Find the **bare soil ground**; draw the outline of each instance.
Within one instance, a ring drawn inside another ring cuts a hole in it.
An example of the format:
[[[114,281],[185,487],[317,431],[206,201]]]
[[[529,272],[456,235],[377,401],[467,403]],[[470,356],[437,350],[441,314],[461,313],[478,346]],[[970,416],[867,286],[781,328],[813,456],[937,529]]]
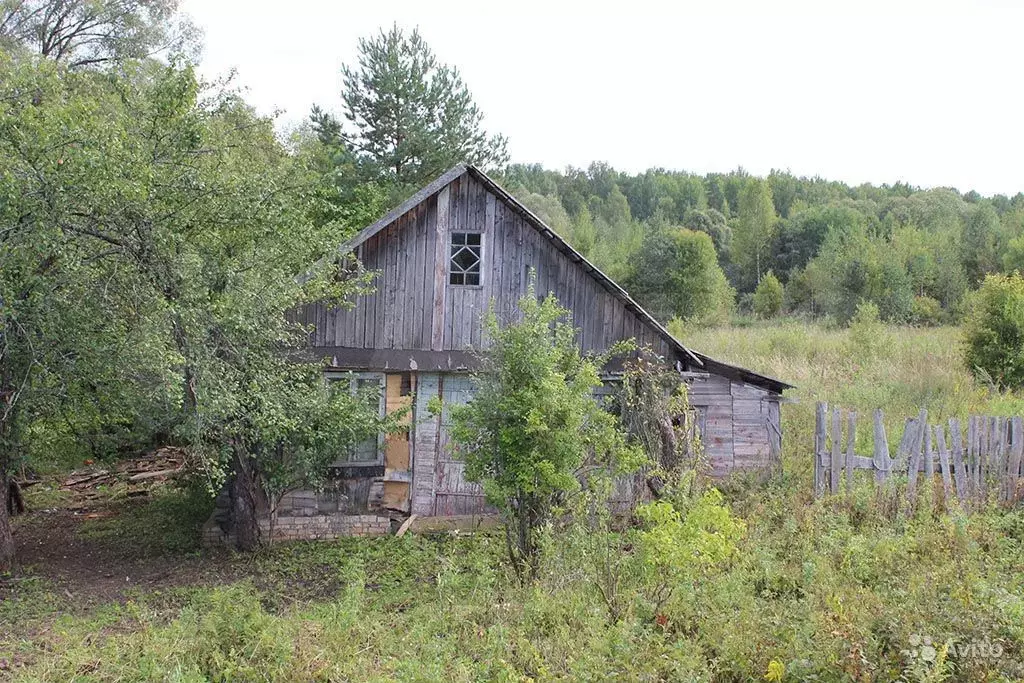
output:
[[[202,510],[185,519],[155,515],[151,510],[174,483],[172,478],[150,481],[142,492],[137,484],[115,484],[98,488],[66,485],[73,477],[45,481],[25,492],[28,513],[14,518],[14,532],[18,564],[15,573],[7,578],[0,576],[0,601],[15,597],[21,584],[30,578],[46,582],[52,590],[64,596],[72,609],[123,600],[134,591],[219,583],[236,579],[240,570],[229,551],[199,551],[197,519],[202,519]]]
[[[98,538],[82,532],[83,526],[92,521],[130,513],[141,503],[131,502],[92,511],[76,511],[57,509],[30,513],[16,523],[15,537],[21,574],[26,572],[51,582],[76,604],[96,604],[122,600],[132,589],[183,586],[214,583],[228,579],[224,572],[232,573],[226,553],[187,554],[156,553],[140,549],[134,539]],[[4,598],[5,584],[0,579],[0,599]],[[13,590],[17,582],[10,582],[6,590]]]

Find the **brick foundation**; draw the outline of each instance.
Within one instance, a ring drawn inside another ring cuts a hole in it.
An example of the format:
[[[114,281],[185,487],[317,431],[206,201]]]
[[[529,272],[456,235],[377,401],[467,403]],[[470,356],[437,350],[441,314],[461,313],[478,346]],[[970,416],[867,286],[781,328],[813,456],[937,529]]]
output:
[[[392,524],[389,516],[367,514],[361,515],[336,514],[288,515],[278,515],[273,525],[272,537],[270,519],[261,519],[259,523],[262,538],[266,541],[274,542],[300,540],[321,540],[352,536],[382,536],[390,533]],[[211,518],[204,526],[202,532],[202,542],[205,547],[234,544],[234,534],[223,530],[215,519]]]

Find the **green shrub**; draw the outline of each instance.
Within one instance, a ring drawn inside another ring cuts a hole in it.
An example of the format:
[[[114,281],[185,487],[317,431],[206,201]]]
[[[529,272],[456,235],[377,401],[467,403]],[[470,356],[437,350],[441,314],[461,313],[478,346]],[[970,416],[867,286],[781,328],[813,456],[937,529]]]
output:
[[[991,275],[987,277],[978,291],[972,295],[964,328],[964,360],[969,369],[1003,387],[1024,387],[1024,276],[1016,273],[1012,275]]]
[[[913,301],[911,313],[911,322],[917,325],[926,326],[936,326],[940,325],[945,321],[946,315],[939,301],[929,296],[916,296]]]
[[[885,347],[887,334],[884,326],[880,321],[879,307],[875,303],[868,301],[862,301],[858,306],[850,322],[850,340],[853,354],[863,358],[869,358],[875,355]]]
[[[518,573],[536,575],[540,550],[540,533],[553,517],[555,506],[580,487],[577,472],[587,459],[594,468],[615,471],[629,461],[635,470],[642,456],[637,449],[627,447],[614,417],[594,398],[594,389],[601,385],[600,369],[608,359],[582,355],[575,340],[577,332],[552,294],[539,302],[535,292],[535,278],[531,272],[527,294],[519,300],[520,321],[502,327],[493,311],[487,315],[487,330],[491,344],[484,357],[484,368],[473,377],[477,390],[471,403],[451,407],[453,451],[466,460],[466,479],[481,484],[489,502],[501,511],[505,523],[510,561]],[[627,344],[613,348],[609,353],[627,351]]]
[[[784,298],[784,288],[773,272],[769,271],[762,279],[754,292],[752,305],[754,313],[761,318],[773,318],[780,312]]]

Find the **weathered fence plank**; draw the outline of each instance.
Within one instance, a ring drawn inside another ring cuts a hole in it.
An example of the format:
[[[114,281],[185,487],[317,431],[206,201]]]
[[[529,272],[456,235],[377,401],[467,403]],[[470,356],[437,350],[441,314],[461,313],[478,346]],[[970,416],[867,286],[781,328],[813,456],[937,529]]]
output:
[[[875,471],[875,479],[876,483],[884,483],[888,477],[891,470],[892,460],[889,455],[888,444],[883,421],[883,414],[880,408],[874,411],[874,441],[873,464]]]
[[[977,498],[977,492],[979,487],[978,470],[977,445],[977,422],[974,416],[968,418],[967,449],[967,459],[970,476],[970,485],[968,494],[973,498]]]
[[[852,493],[854,483],[855,457],[856,430],[857,412],[851,411],[848,415],[847,438],[846,471],[846,485],[848,493]]]
[[[1024,419],[1016,417],[1011,420],[1011,449],[1008,466],[1008,492],[1007,503],[1016,503],[1018,496],[1018,484],[1022,462],[1024,458]]]
[[[830,492],[834,494],[838,493],[842,463],[841,456],[841,429],[842,425],[841,412],[840,408],[834,408],[832,416],[831,457],[830,484]]]
[[[967,470],[964,458],[962,435],[960,421],[952,417],[949,421],[953,454],[954,474],[956,490],[958,500],[962,503],[967,494]]]
[[[952,486],[952,480],[950,468],[950,460],[945,438],[945,427],[941,424],[934,427],[941,469],[944,496],[943,501],[947,510],[951,507],[950,502]]]
[[[820,401],[816,407],[816,421],[814,439],[815,458],[814,479],[815,495],[820,498],[825,492],[825,461],[827,444],[826,443],[826,417],[828,409],[828,404]]]
[[[926,480],[930,483],[934,477],[933,430],[927,425],[925,425],[924,458],[924,469]]]
[[[923,409],[920,413],[915,426],[915,433],[909,463],[907,495],[912,504],[916,497],[918,474],[925,436],[928,430],[927,425],[927,411]]]
[[[949,440],[946,435],[947,424],[929,425],[926,409],[907,421],[895,457],[890,456],[883,412],[879,409],[873,412],[873,444],[871,457],[857,455],[857,413],[834,406],[830,407],[824,402],[816,406],[814,473],[815,495],[840,492],[845,467],[845,490],[851,493],[856,482],[855,470],[871,469],[876,486],[883,484],[895,475],[907,476],[907,498],[911,505],[917,504],[922,490],[927,491],[930,497],[939,494],[940,474],[944,508],[952,510],[954,493],[962,509],[973,507],[969,501],[1018,504],[1024,496],[1024,417],[971,416],[963,423],[954,417],[948,420]],[[846,418],[845,450],[843,428],[844,414]]]

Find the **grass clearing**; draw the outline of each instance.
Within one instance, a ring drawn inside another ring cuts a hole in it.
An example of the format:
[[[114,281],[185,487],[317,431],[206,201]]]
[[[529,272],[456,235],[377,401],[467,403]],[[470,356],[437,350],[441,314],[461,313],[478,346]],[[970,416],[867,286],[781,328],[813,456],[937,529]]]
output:
[[[130,545],[157,558],[189,557],[188,581],[158,580],[98,603],[67,606],[62,590],[82,591],[40,564],[33,575],[5,584],[0,610],[0,676],[22,681],[484,680],[887,681],[1010,681],[1024,678],[1024,511],[989,510],[969,517],[894,509],[870,487],[857,488],[853,496],[813,501],[810,489],[810,449],[815,399],[862,410],[883,407],[891,424],[925,407],[938,418],[977,412],[1024,412],[1022,397],[981,387],[958,364],[954,329],[886,328],[866,345],[846,331],[834,331],[788,322],[737,329],[699,331],[686,336],[694,347],[795,383],[798,403],[785,405],[785,475],[767,483],[739,476],[722,487],[733,510],[747,526],[731,559],[679,587],[656,613],[642,597],[642,586],[627,575],[618,586],[629,609],[615,622],[600,595],[601,572],[611,558],[579,532],[560,533],[550,545],[538,583],[520,587],[504,565],[501,532],[287,544],[248,556],[230,553],[197,555],[182,540],[157,540],[185,527],[196,503],[180,492],[131,509],[131,514],[80,523],[80,543]]]

